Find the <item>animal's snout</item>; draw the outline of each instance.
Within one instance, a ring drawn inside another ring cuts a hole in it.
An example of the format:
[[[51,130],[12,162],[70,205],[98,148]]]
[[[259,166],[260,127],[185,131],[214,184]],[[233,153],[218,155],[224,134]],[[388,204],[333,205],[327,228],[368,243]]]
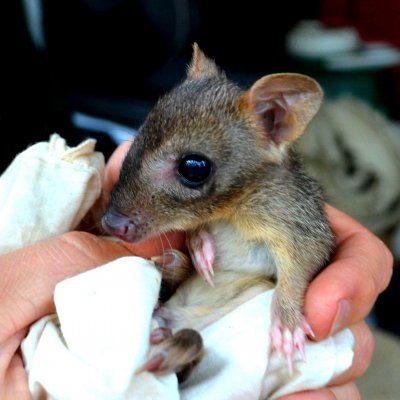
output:
[[[102,225],[105,230],[110,234],[119,238],[126,241],[132,241],[132,237],[135,232],[135,224],[133,220],[127,216],[111,208],[112,209],[108,209],[102,219]]]

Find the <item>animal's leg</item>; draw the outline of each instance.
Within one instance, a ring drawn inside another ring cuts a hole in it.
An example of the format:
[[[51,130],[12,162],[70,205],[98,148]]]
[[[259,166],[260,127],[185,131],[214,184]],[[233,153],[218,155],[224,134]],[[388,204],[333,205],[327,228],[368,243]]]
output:
[[[293,361],[296,350],[304,361],[305,359],[305,352],[304,348],[307,336],[313,338],[314,334],[309,324],[303,314],[303,301],[305,289],[299,282],[294,282],[287,281],[285,285],[277,285],[272,307],[272,321],[270,333],[272,349],[281,354],[286,358],[288,364],[289,372],[293,373]]]

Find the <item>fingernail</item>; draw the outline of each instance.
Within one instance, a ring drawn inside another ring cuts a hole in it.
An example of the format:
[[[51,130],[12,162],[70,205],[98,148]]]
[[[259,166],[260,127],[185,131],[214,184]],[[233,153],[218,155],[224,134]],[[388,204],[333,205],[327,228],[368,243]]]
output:
[[[350,313],[351,306],[349,301],[344,299],[342,299],[339,303],[338,310],[335,317],[330,334],[333,334],[343,329]]]

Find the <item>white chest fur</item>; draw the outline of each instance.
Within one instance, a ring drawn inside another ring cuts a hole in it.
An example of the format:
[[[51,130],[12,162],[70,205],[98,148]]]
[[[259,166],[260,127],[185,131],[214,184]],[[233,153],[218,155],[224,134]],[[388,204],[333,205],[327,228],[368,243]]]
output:
[[[268,248],[266,243],[253,240],[246,240],[237,227],[225,222],[217,222],[209,225],[208,229],[214,238],[216,251],[216,258],[214,267],[216,272],[219,270],[225,270],[235,272],[241,272],[252,275],[260,275],[272,277],[276,277],[276,268],[273,257]]]

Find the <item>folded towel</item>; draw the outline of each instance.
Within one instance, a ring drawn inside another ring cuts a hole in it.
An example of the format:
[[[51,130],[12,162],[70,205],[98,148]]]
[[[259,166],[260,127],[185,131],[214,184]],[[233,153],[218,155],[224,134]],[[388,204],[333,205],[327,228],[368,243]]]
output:
[[[48,142],[41,142],[33,145],[16,157],[0,178],[0,219],[2,223],[0,233],[0,255],[5,253],[49,237],[74,229],[92,206],[95,200],[99,197],[101,190],[101,178],[104,168],[104,156],[100,153],[94,151],[96,140],[88,139],[73,149],[67,146],[65,140],[57,134],[53,134]]]
[[[153,262],[136,257],[125,257],[58,283],[55,293],[56,314],[45,317],[35,323],[21,346],[29,378],[29,384],[34,399],[78,400],[178,399],[271,399],[300,390],[321,387],[350,366],[353,358],[353,336],[348,329],[322,342],[306,344],[307,361],[295,360],[295,373],[289,375],[285,360],[275,354],[269,358],[269,331],[272,290],[267,291],[250,300],[201,331],[205,346],[205,356],[185,383],[179,387],[175,374],[159,376],[149,373],[134,374],[136,370],[145,360],[149,350],[149,332],[157,326],[151,315],[157,300],[161,277]],[[73,229],[97,198],[103,165],[102,157],[94,151],[94,142],[88,140],[75,148],[69,149],[62,138],[53,135],[48,143],[37,144],[20,154],[0,179],[0,187],[6,187],[12,178],[16,189],[0,192],[0,204],[8,207],[9,213],[2,212],[2,228],[6,233],[18,228],[18,234],[0,238],[3,252]],[[18,226],[15,226],[14,216],[18,216]]]

